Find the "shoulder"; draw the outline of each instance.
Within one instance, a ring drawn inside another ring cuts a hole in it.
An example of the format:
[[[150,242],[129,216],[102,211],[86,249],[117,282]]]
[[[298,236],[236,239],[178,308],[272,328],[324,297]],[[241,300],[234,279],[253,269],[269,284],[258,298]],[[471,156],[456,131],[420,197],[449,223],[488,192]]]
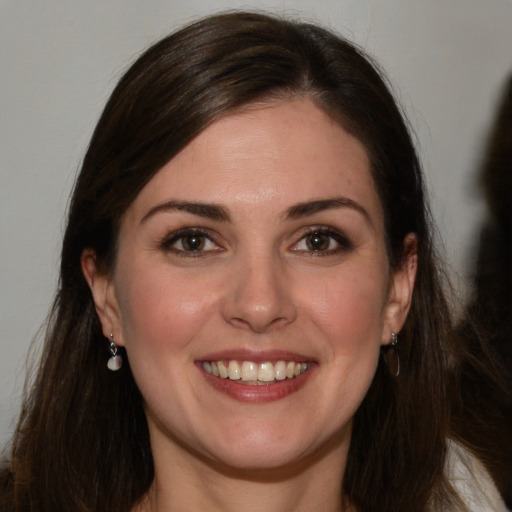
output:
[[[449,440],[448,447],[448,453],[446,469],[447,476],[454,489],[469,511],[470,512],[507,512],[507,509],[491,477],[481,462],[472,454],[466,449],[459,444]]]

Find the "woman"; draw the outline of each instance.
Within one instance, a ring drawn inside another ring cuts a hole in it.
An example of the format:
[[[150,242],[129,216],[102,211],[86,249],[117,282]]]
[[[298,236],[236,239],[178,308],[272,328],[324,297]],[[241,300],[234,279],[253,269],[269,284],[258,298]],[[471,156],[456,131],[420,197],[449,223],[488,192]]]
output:
[[[405,511],[464,510],[464,503],[499,507],[497,492],[485,472],[461,445],[450,441],[447,379],[459,356],[449,337],[450,321],[434,257],[419,165],[407,128],[383,80],[358,49],[321,28],[251,13],[233,13],[205,18],[157,43],[138,59],[116,87],[95,130],[74,190],[62,252],[61,278],[39,373],[24,405],[8,468],[3,475],[3,498],[8,510],[66,511],[309,510]],[[470,464],[485,488],[465,498],[453,473],[471,483]]]

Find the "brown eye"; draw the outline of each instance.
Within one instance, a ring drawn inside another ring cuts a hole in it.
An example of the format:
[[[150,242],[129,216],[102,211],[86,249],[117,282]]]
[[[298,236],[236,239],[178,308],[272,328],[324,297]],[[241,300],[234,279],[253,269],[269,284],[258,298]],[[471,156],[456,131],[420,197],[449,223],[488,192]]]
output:
[[[181,239],[181,243],[183,250],[188,251],[200,251],[204,249],[205,245],[205,236],[200,234],[190,234],[192,235],[183,236]]]
[[[302,253],[306,255],[325,256],[332,255],[353,249],[353,244],[343,232],[327,227],[323,228],[315,228],[303,234],[299,241],[291,247],[291,251]]]
[[[183,228],[169,235],[161,242],[160,246],[162,250],[172,252],[183,257],[192,256],[202,256],[216,252],[222,249],[213,239],[209,234],[194,228]]]
[[[322,251],[320,252],[327,251],[331,247],[332,237],[324,233],[319,232],[315,232],[308,235],[305,240],[306,245],[309,250],[314,251]]]

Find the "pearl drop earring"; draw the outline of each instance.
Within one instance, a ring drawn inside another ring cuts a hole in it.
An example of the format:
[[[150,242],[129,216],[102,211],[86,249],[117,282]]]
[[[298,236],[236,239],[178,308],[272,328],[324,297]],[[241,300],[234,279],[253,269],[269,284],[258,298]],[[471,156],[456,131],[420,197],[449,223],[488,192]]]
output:
[[[107,365],[108,369],[112,371],[117,371],[121,368],[123,361],[122,356],[118,354],[118,349],[117,345],[113,342],[113,335],[111,332],[110,337],[110,345],[109,349],[112,356],[108,359]]]

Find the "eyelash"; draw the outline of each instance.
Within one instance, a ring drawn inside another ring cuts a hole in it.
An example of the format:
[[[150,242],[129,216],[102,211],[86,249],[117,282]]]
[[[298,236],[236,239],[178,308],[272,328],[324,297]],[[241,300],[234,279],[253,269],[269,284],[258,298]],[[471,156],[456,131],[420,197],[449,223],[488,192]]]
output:
[[[351,251],[354,247],[352,243],[345,234],[337,230],[326,227],[309,228],[293,246],[293,251],[307,254],[312,257],[320,257],[334,255],[343,252]],[[333,248],[328,248],[323,250],[303,249],[295,248],[300,244],[304,242],[307,243],[307,238],[315,236],[327,237],[329,245],[333,240],[337,247]]]
[[[210,232],[201,228],[191,228],[187,227],[178,230],[168,235],[160,242],[159,247],[164,251],[173,253],[181,257],[189,258],[204,257],[214,252],[218,252],[224,250],[219,246]],[[309,256],[314,257],[334,255],[343,252],[350,251],[354,246],[347,236],[335,229],[324,227],[317,227],[309,229],[302,234],[299,240],[292,245],[291,251],[309,255]],[[302,249],[297,247],[302,243],[307,243],[307,238],[312,236],[327,237],[329,246],[333,241],[337,246],[334,248],[328,248],[321,250],[315,250],[310,248]],[[183,248],[185,238],[198,238],[201,245],[197,250]],[[215,248],[205,250],[203,247],[209,243],[213,244]],[[181,241],[182,248],[173,247]]]
[[[161,249],[167,252],[172,252],[181,257],[203,257],[212,252],[222,251],[222,249],[215,241],[211,234],[206,230],[199,228],[189,228],[187,227],[176,231],[167,236],[161,241],[159,245]],[[203,250],[203,247],[197,250],[188,250],[184,248],[177,248],[173,246],[180,241],[182,246],[186,238],[191,238],[196,237],[201,239],[203,244],[207,244],[209,242],[215,245],[216,248],[212,249]]]

